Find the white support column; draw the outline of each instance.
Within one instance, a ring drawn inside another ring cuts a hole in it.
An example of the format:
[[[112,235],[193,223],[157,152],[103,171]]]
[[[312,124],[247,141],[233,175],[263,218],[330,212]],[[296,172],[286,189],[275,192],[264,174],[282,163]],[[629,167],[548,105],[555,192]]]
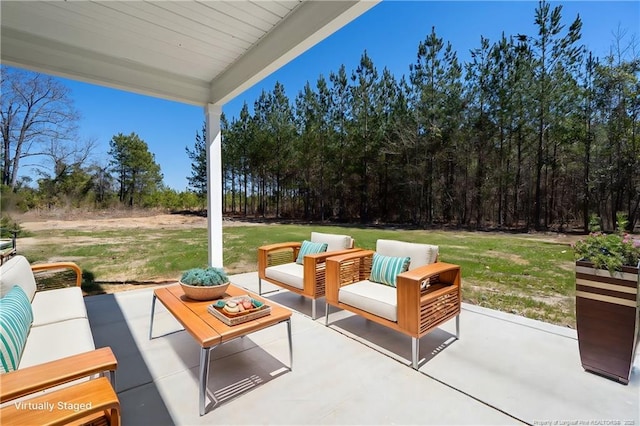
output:
[[[207,209],[208,223],[208,260],[210,266],[223,267],[223,242],[222,219],[222,199],[223,195],[222,180],[221,139],[221,133],[220,120],[222,109],[221,105],[208,104],[206,110],[207,160],[208,179],[207,180],[207,191],[208,205]]]

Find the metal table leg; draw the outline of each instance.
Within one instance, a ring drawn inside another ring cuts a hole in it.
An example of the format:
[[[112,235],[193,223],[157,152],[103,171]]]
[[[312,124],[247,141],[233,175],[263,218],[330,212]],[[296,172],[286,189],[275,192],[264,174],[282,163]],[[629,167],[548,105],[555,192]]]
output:
[[[289,352],[290,368],[289,366],[290,371],[292,371],[293,363],[293,358],[292,339],[291,324],[291,320],[290,318],[286,321],[287,325],[287,329],[289,345]]]
[[[200,416],[203,416],[206,412],[206,395],[208,384],[209,369],[210,355],[211,352],[216,346],[208,348],[201,348],[200,356],[199,377],[199,406]],[[212,394],[213,401],[215,405],[218,402],[216,398]]]
[[[150,325],[149,334],[149,340],[153,339],[152,338],[152,332],[154,320],[154,314],[156,301],[157,297],[156,298],[155,292],[153,295],[151,311]]]

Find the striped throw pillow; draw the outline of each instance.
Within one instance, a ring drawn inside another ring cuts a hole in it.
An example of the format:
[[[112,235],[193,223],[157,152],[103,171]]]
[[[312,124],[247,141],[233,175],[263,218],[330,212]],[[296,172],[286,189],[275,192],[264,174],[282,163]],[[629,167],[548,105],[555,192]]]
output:
[[[311,254],[315,254],[325,252],[327,251],[328,243],[314,243],[310,241],[304,240],[302,244],[297,257],[296,263],[303,265],[304,256]]]
[[[17,370],[33,319],[33,315],[31,305],[29,299],[20,286],[14,286],[0,301],[0,373]]]
[[[370,276],[369,280],[374,282],[396,287],[396,279],[399,274],[407,271],[410,261],[410,257],[398,257],[384,256],[374,252]]]

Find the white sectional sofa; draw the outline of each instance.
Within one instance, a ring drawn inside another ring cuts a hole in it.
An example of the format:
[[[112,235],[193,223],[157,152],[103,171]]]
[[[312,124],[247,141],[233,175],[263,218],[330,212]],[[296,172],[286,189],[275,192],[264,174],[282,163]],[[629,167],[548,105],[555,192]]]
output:
[[[20,286],[30,300],[33,316],[33,320],[18,368],[28,367],[95,349],[83,296],[80,286],[36,292],[36,282],[31,266],[25,257],[18,255],[6,261],[0,268],[0,297],[4,297],[16,285]],[[74,264],[66,262],[55,264],[48,264],[49,269],[72,268],[77,268],[76,273],[81,278],[80,269]]]
[[[29,424],[34,422],[32,411],[22,409],[14,401],[27,400],[37,404],[52,404],[56,408],[55,401],[81,400],[85,408],[76,412],[62,409],[39,414],[38,423],[65,424],[79,419],[104,418],[110,424],[118,424],[120,416],[119,402],[115,390],[115,371],[117,367],[117,361],[109,346],[96,350],[81,289],[82,272],[75,263],[65,262],[36,265],[31,266],[25,257],[18,255],[5,261],[0,267],[0,351],[0,423],[15,424]],[[76,286],[38,292],[34,272],[72,268],[76,273]],[[110,381],[100,375],[109,374]]]

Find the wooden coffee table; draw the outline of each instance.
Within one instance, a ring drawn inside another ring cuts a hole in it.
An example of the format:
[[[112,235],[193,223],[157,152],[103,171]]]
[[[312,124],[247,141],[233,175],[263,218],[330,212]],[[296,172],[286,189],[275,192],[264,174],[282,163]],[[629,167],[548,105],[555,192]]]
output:
[[[205,414],[206,408],[206,394],[210,356],[212,350],[218,346],[229,341],[272,326],[286,321],[289,346],[289,369],[292,370],[292,356],[291,311],[259,296],[233,285],[229,286],[224,297],[247,295],[272,307],[269,315],[232,326],[227,325],[208,312],[207,307],[214,301],[198,301],[187,298],[179,284],[170,286],[155,289],[152,302],[149,339],[153,339],[152,334],[156,299],[160,301],[201,347],[199,373],[199,408],[201,416]],[[214,398],[214,404],[218,401]]]

